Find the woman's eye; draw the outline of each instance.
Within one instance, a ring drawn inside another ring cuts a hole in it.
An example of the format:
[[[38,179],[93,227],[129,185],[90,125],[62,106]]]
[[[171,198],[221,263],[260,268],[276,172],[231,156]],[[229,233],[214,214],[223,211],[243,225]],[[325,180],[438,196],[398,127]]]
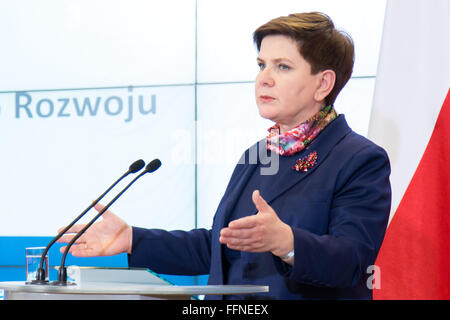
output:
[[[290,67],[284,64],[280,64],[279,67],[280,70],[290,70]]]
[[[265,64],[261,62],[257,64],[259,65],[258,66],[260,70],[264,70],[265,68]]]

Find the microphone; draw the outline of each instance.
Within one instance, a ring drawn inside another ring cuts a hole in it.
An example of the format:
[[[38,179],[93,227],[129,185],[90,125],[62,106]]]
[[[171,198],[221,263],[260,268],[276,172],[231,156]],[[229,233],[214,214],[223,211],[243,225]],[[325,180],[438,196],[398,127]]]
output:
[[[131,173],[135,173],[141,170],[145,166],[145,162],[141,159],[134,162],[130,165],[128,170],[116,181],[102,194],[90,205],[76,218],[57,235],[51,241],[47,246],[44,251],[41,257],[39,267],[37,271],[36,279],[26,284],[47,284],[45,268],[44,270],[43,265],[46,256],[51,246],[60,238],[80,219],[94,206],[116,185],[124,178]]]
[[[135,178],[120,192],[116,196],[81,230],[76,234],[68,244],[64,252],[63,256],[61,260],[61,264],[58,273],[58,280],[52,283],[54,285],[59,285],[64,286],[74,284],[67,282],[67,271],[65,267],[65,262],[66,256],[70,249],[77,239],[81,237],[88,228],[119,198],[132,184],[145,174],[153,172],[157,170],[161,165],[161,161],[158,159],[154,159],[146,166],[144,171]]]

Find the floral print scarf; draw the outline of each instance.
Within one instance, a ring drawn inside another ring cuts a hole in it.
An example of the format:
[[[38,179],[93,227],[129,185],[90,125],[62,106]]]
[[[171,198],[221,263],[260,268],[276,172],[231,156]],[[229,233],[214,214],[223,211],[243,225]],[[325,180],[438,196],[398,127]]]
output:
[[[301,151],[309,145],[327,125],[333,121],[337,117],[337,113],[332,105],[330,105],[325,107],[309,119],[292,129],[280,135],[280,127],[278,123],[268,129],[269,133],[266,139],[267,144],[266,145],[267,149],[277,153],[278,154],[284,156],[290,156]]]

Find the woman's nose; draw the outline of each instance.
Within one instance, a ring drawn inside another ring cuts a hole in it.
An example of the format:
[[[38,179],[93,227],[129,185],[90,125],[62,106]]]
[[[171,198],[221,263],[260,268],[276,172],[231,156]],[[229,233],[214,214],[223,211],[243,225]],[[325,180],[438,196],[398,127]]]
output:
[[[270,68],[269,68],[265,67],[267,68],[262,69],[257,76],[257,82],[260,86],[264,86],[271,87],[275,84]]]

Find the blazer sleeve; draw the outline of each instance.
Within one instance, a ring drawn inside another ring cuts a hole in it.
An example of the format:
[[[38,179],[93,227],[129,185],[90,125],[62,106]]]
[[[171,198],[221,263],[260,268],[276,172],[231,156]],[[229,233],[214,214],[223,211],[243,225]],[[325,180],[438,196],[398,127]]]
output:
[[[369,266],[374,264],[385,233],[389,216],[391,200],[391,192],[389,179],[390,171],[389,159],[385,151],[376,145],[372,145],[361,150],[352,157],[350,161],[343,166],[337,179],[329,215],[328,234],[319,235],[304,229],[293,227],[295,256],[293,268],[289,266],[277,258],[277,265],[284,275],[294,281],[318,286],[337,287],[348,287],[356,285]]]
[[[168,231],[157,229],[146,229],[137,227],[133,227],[132,253],[128,257],[128,263],[130,267],[142,267],[149,268],[158,273],[172,274],[177,275],[197,275],[209,273],[211,258],[211,231],[204,229],[196,229],[189,231],[184,231],[178,230],[172,231]]]
[[[133,226],[132,254],[128,256],[128,265],[131,267],[142,267],[149,268],[158,273],[181,275],[200,275],[210,273],[211,257],[211,245],[212,231],[205,229],[196,229],[189,231],[180,231],[182,230],[169,231],[158,229],[146,229]],[[243,166],[238,164],[234,170],[224,195],[219,204],[220,207],[235,183]],[[244,162],[248,149],[241,157],[240,162]]]

